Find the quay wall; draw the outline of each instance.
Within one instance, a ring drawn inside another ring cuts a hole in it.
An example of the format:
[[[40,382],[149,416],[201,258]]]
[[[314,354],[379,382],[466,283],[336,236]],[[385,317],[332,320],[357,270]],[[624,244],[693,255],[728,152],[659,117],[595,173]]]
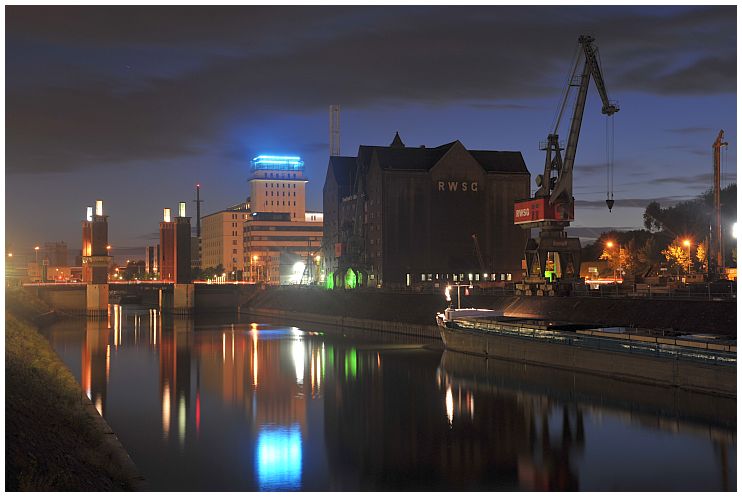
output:
[[[620,298],[509,296],[474,295],[462,297],[462,306],[503,310],[507,316],[538,318],[606,326],[621,326],[660,329],[690,333],[710,333],[736,337],[736,301],[696,301]],[[257,290],[243,300],[243,311],[281,311],[292,315],[298,313],[429,326],[435,326],[435,315],[447,306],[442,294],[398,293],[369,290],[343,290],[329,291],[313,288],[278,287]]]
[[[79,285],[71,285],[29,288],[27,291],[36,296],[44,302],[49,305],[51,309],[65,313],[78,314],[87,312],[87,293],[85,284]]]

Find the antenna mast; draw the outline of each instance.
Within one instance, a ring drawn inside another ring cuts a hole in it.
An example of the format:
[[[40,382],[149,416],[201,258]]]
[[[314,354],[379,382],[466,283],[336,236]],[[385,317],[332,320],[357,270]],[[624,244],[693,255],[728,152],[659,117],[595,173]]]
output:
[[[340,156],[340,126],[339,121],[340,107],[337,103],[329,106],[329,123],[330,145],[330,156]]]

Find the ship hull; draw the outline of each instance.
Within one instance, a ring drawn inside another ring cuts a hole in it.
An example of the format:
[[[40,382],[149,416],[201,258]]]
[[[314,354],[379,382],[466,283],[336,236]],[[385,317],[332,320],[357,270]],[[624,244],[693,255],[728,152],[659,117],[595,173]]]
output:
[[[736,396],[736,366],[721,366],[714,364],[671,359],[638,353],[626,353],[613,350],[603,350],[575,345],[584,338],[577,336],[558,342],[516,337],[509,335],[451,328],[442,322],[439,326],[442,339],[447,350],[487,357],[589,373],[624,380],[685,389],[729,396]]]

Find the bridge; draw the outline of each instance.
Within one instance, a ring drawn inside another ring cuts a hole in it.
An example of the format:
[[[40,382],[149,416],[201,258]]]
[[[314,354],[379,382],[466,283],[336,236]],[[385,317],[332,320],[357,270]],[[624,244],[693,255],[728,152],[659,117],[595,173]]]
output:
[[[26,284],[25,287],[35,287],[39,296],[46,299],[56,310],[84,310],[88,316],[107,317],[109,310],[110,296],[112,292],[121,292],[132,282],[108,281],[108,270],[111,260],[108,242],[108,216],[103,213],[103,200],[95,200],[95,211],[91,205],[86,208],[86,216],[82,223],[82,283],[52,283]],[[186,217],[186,202],[179,202],[178,215],[171,218],[170,208],[165,208],[163,212],[163,220],[160,224],[160,254],[158,265],[162,279],[158,281],[148,281],[134,282],[136,292],[147,293],[157,292],[159,304],[164,312],[171,312],[179,314],[190,314],[194,310],[195,287],[191,273],[191,236],[190,217]]]
[[[232,310],[247,306],[248,302],[259,289],[259,285],[247,282],[213,283],[198,281],[191,284],[193,288],[191,306],[186,312],[176,309],[175,296],[176,283],[169,281],[153,280],[136,282],[120,281],[107,283],[106,305],[105,312],[90,313],[88,306],[88,283],[29,283],[22,286],[58,311],[69,314],[107,317],[110,307],[109,303],[115,303],[113,298],[123,296],[134,297],[143,304],[158,306],[163,313],[188,314],[198,311],[205,312]]]

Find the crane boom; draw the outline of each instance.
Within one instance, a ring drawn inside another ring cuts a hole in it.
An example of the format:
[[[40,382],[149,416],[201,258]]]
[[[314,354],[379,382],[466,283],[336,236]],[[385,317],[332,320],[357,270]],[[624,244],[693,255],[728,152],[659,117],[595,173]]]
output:
[[[483,259],[479,245],[478,239],[476,234],[472,234],[472,236],[474,243],[475,250],[478,260],[480,267],[481,272],[482,274],[486,274],[487,272]]]
[[[724,131],[720,130],[718,135],[713,145],[714,159],[714,188],[713,186],[714,213],[710,252],[712,263],[713,272],[717,275],[724,270],[723,245],[721,222],[721,204],[720,200],[721,182],[721,148],[729,145],[724,140]]]
[[[580,80],[578,93],[576,101],[564,156],[554,189],[551,193],[549,201],[550,205],[554,205],[559,200],[568,202],[572,201],[573,177],[572,173],[586,100],[591,75],[602,101],[602,113],[609,116],[619,111],[617,106],[609,101],[600,65],[596,55],[596,50],[592,44],[594,37],[584,35],[579,37],[578,41],[582,48],[582,53],[585,61]],[[557,128],[553,133],[556,142],[558,142]],[[579,57],[576,64],[579,64]]]

